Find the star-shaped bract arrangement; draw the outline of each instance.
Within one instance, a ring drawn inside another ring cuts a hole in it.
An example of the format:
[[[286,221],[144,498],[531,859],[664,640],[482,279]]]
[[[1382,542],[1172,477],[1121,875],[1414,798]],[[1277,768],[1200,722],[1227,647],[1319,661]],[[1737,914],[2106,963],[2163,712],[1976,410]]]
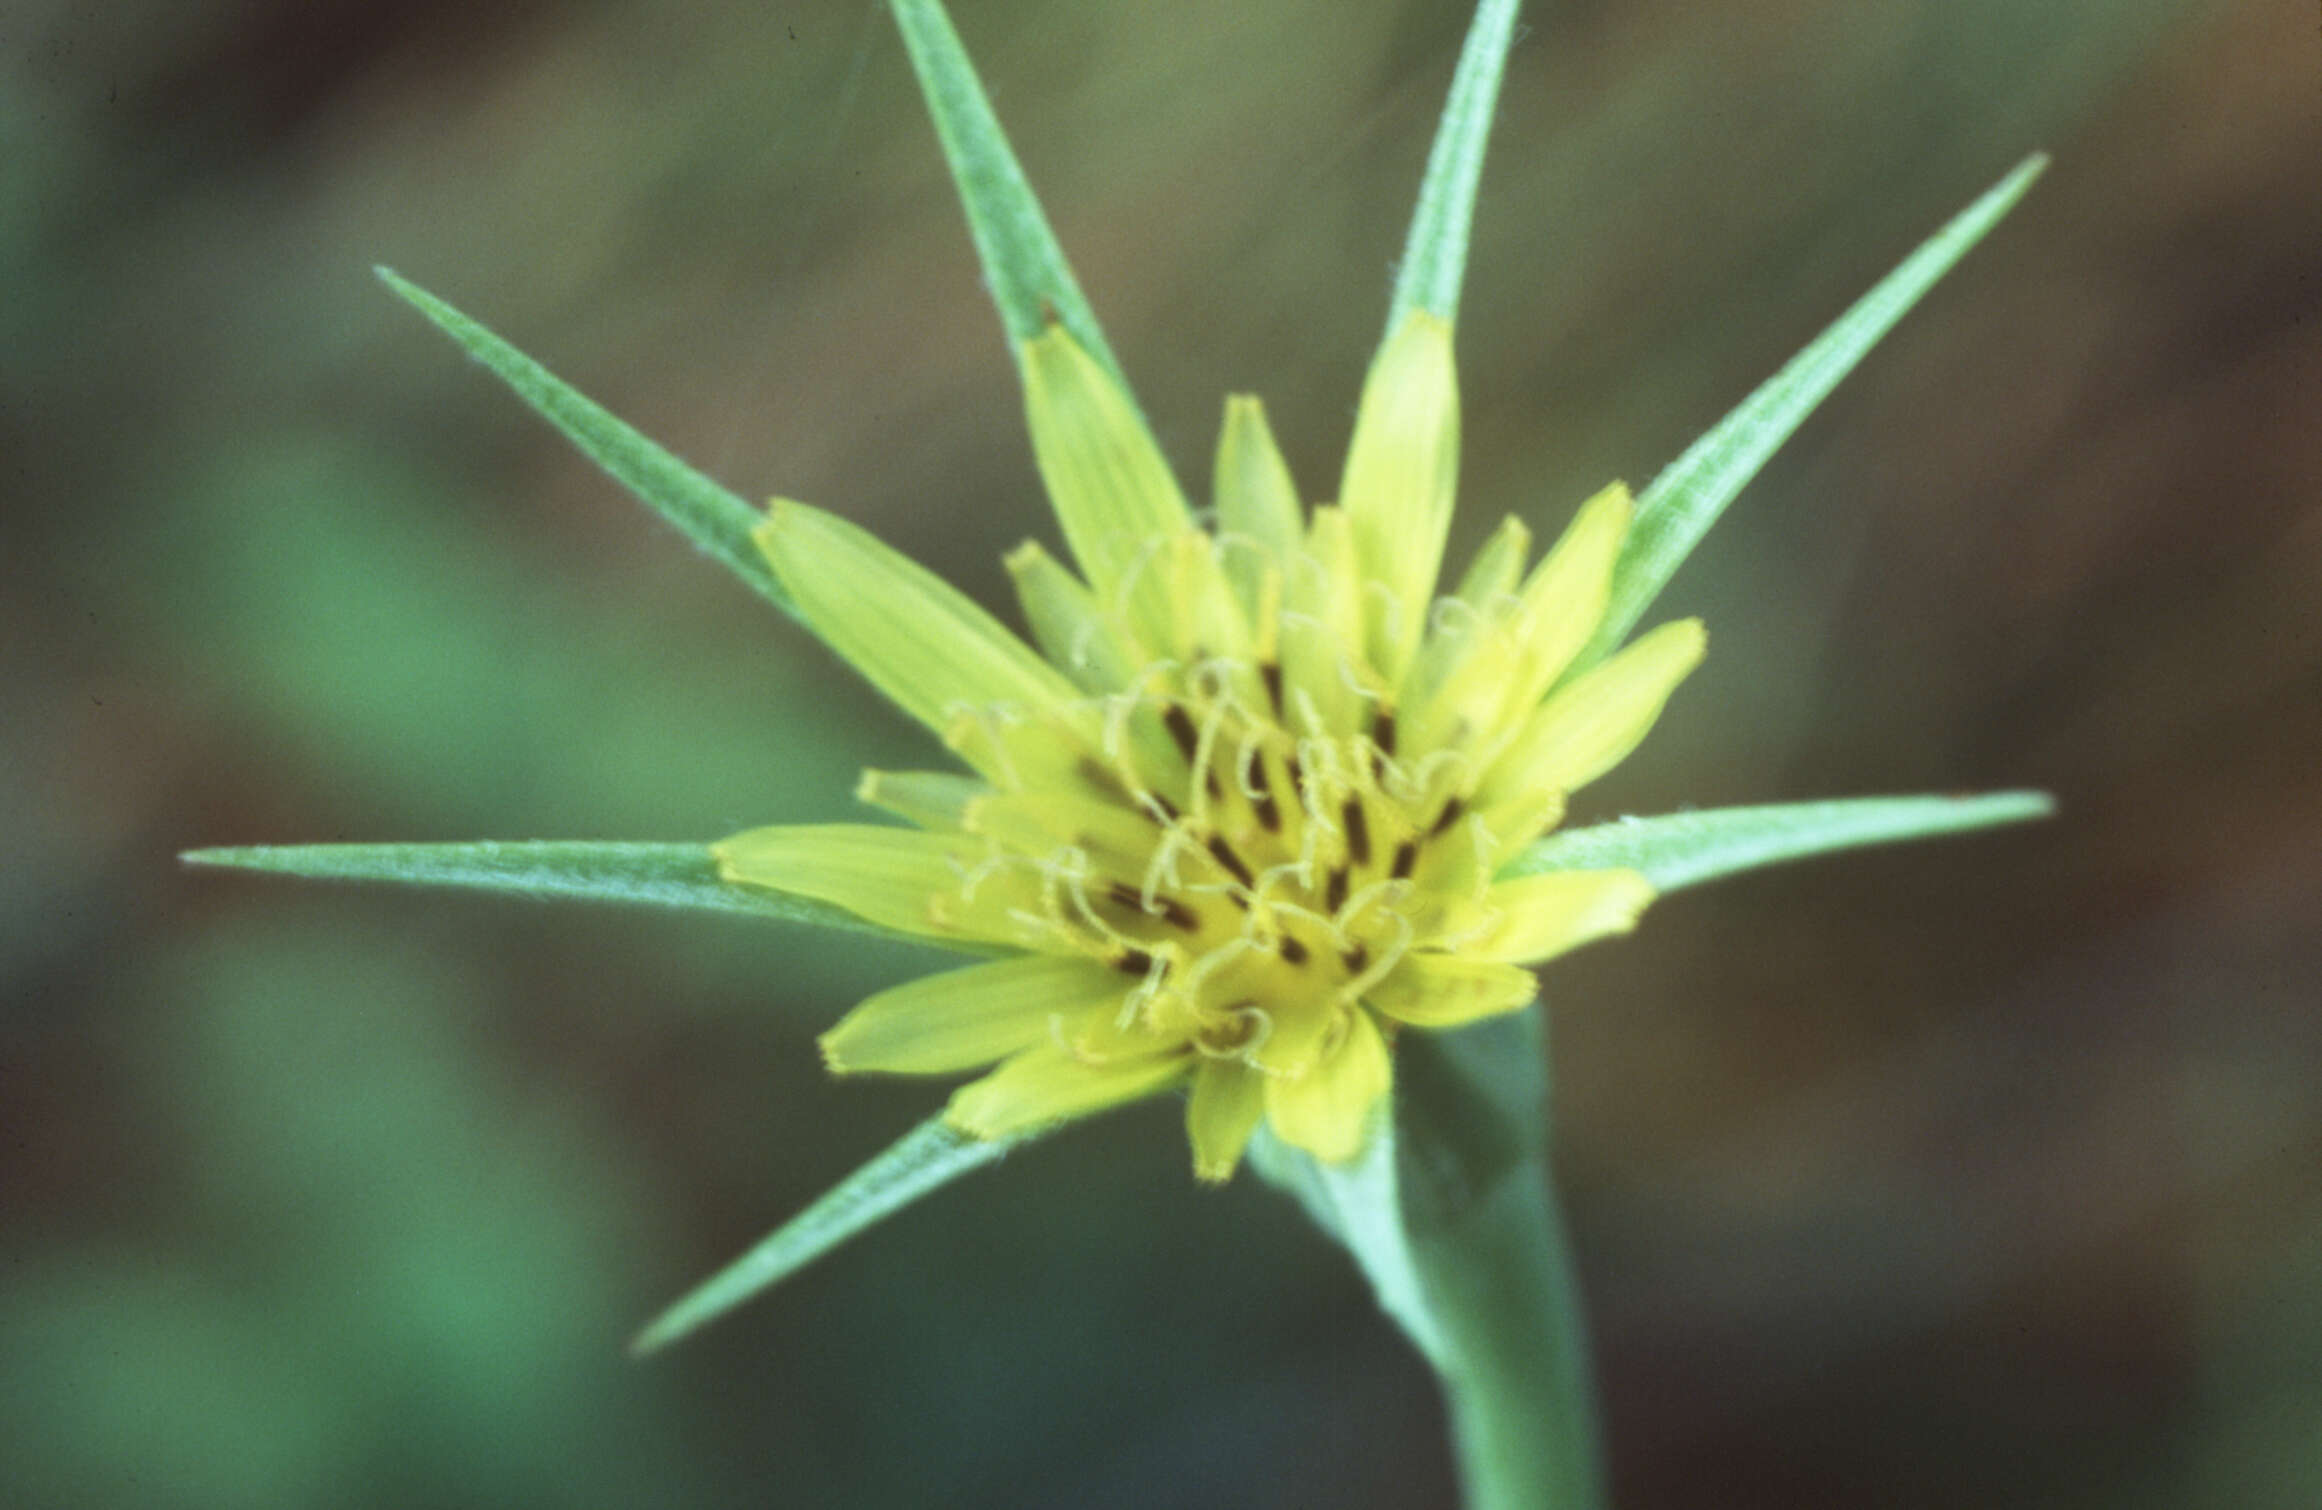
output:
[[[515,843],[296,846],[195,851],[197,864],[720,911],[953,944],[983,959],[873,996],[822,1038],[832,1069],[946,1074],[995,1064],[933,1117],[667,1312],[637,1342],[647,1350],[681,1336],[916,1198],[1073,1118],[1146,1096],[1183,1091],[1197,1174],[1223,1180],[1248,1153],[1355,1255],[1390,1311],[1450,1382],[1471,1486],[1592,1477],[1585,1423],[1544,1447],[1514,1440],[1559,1385],[1526,1374],[1570,1365],[1572,1337],[1522,1364],[1495,1337],[1574,1331],[1545,1184],[1545,1066],[1529,965],[1632,925],[1655,896],[1727,874],[1841,848],[1971,830],[2046,814],[2045,796],[1887,797],[1701,811],[1558,832],[1566,796],[1627,754],[1704,651],[1703,629],[1688,619],[1627,639],[1652,600],[1729,502],[1836,383],[2023,194],[2045,164],[2030,158],[1947,225],[1635,497],[1617,483],[1584,503],[1535,563],[1528,526],[1510,516],[1441,593],[1459,447],[1453,331],[1484,142],[1514,29],[1515,0],[1483,0],[1462,52],[1332,504],[1304,508],[1255,398],[1229,397],[1204,525],[1156,444],[937,0],[892,0],[1019,367],[1033,448],[1074,567],[1030,542],[1009,558],[1031,640],[841,517],[785,500],[762,513],[647,440],[469,317],[382,268],[387,283],[692,542],[804,624],[942,740],[957,769],[866,773],[859,795],[899,823],[774,827],[707,844]],[[1495,1280],[1495,1316],[1460,1298],[1494,1247],[1513,1244],[1535,1260]]]

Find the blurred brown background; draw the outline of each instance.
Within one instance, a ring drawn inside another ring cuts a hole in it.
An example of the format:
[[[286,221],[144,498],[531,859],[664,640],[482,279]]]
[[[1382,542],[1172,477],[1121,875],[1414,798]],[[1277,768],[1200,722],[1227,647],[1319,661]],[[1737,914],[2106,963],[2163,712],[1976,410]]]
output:
[[[754,822],[844,814],[856,766],[923,759],[925,745],[809,642],[676,542],[369,279],[380,261],[439,291],[748,496],[785,492],[843,510],[995,601],[1004,547],[1047,531],[1003,346],[897,40],[871,0],[745,5],[14,2],[0,16],[0,999],[0,1500],[27,1506],[1430,1506],[1452,1494],[1433,1386],[1336,1255],[1255,1182],[1197,1190],[1167,1108],[1107,1118],[933,1199],[665,1361],[626,1363],[626,1330],[936,1105],[934,1086],[826,1084],[807,1035],[920,960],[753,926],[180,873],[176,850],[220,842],[463,837],[711,838]],[[1465,540],[1513,508],[1547,532],[1607,477],[1641,483],[1951,212],[2035,147],[2057,158],[2042,186],[1800,433],[1662,601],[1711,622],[1713,653],[1648,746],[1576,816],[1836,794],[2041,785],[2064,807],[2049,826],[1763,874],[1665,902],[1637,938],[1554,969],[1561,1162],[1594,1305],[1620,1499],[1628,1507],[2314,1506],[2322,1481],[2322,32],[2313,6],[2252,0],[1797,0],[1747,7],[1572,0],[1534,8],[1507,81],[1464,309]],[[960,3],[966,40],[1171,452],[1198,481],[1225,390],[1262,391],[1307,493],[1327,493],[1466,8],[1413,0]]]

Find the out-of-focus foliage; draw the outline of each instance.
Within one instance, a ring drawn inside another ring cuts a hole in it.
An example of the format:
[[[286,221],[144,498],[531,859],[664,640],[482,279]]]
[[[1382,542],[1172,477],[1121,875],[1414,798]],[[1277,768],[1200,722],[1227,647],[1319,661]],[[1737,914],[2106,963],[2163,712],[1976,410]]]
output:
[[[1260,1190],[1194,1190],[1160,1107],[1016,1154],[656,1363],[621,1356],[636,1322],[933,1108],[927,1087],[825,1084],[809,1033],[916,963],[854,936],[178,873],[178,848],[266,840],[689,838],[845,811],[856,765],[924,762],[923,745],[793,628],[643,515],[369,279],[384,261],[457,302],[731,487],[843,509],[996,602],[999,551],[1044,524],[1001,339],[900,49],[880,6],[29,4],[11,7],[0,67],[0,1169],[0,1500],[31,1505],[1421,1505],[1442,1500],[1450,1471],[1429,1386],[1338,1257]],[[1610,475],[1641,483],[1962,202],[2034,146],[2057,157],[2040,190],[1812,420],[1661,602],[1711,621],[1714,652],[1653,743],[1579,815],[1913,787],[2046,786],[2065,809],[2045,830],[1762,875],[1656,908],[1650,944],[1575,957],[1553,976],[1560,1129],[1624,1505],[2308,1506],[2318,1493],[2322,930],[2322,441],[2312,164],[2322,157],[2310,14],[2248,0],[1536,7],[1509,69],[1462,309],[1469,537],[1512,508],[1547,530]],[[1261,390],[1306,492],[1328,488],[1465,12],[1413,2],[962,5],[966,39],[1165,445],[1197,481],[1225,390]]]

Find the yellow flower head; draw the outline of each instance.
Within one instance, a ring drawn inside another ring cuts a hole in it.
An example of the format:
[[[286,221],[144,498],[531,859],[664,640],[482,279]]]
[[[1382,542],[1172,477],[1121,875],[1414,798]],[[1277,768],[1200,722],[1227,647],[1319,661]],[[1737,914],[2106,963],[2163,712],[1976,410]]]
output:
[[[1498,880],[1506,861],[1560,820],[1567,794],[1608,770],[1640,740],[1705,646],[1698,621],[1669,624],[1592,668],[1575,664],[1601,624],[1632,501],[1617,483],[1584,504],[1558,543],[1529,570],[1530,534],[1512,517],[1483,546],[1450,596],[1435,597],[1454,496],[1459,416],[1450,324],[1421,310],[1402,321],[1369,373],[1336,504],[1304,511],[1255,398],[1229,398],[1214,473],[1215,530],[1202,527],[1121,386],[1058,325],[1021,348],[1032,444],[1079,575],[1030,542],[1008,558],[1033,639],[1029,645],[943,581],[832,514],[780,501],[756,538],[805,619],[877,686],[938,734],[973,774],[867,772],[860,795],[913,825],[788,826],[748,831],[716,847],[725,879],[830,901],[882,925],[1000,957],[874,995],[822,1037],[833,1070],[944,1073],[997,1065],[953,1095],[947,1119],[963,1132],[997,1138],[1182,1085],[1198,1175],[1226,1179],[1262,1117],[1279,1138],[1330,1162],[1355,1157],[1390,1083],[1390,1044],[1400,1027],[1446,1028],[1525,1006],[1535,994],[1529,966],[1633,924],[1655,891],[1635,870],[1564,871]]]

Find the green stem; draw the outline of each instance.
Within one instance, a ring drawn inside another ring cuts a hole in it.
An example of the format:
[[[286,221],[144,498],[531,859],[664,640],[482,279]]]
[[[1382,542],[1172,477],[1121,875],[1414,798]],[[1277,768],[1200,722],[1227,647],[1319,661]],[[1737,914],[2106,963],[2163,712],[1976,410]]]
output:
[[[1407,1034],[1399,1054],[1399,1185],[1416,1269],[1439,1345],[1432,1351],[1444,1384],[1461,1477],[1469,1510],[1604,1510],[1607,1499],[1585,1322],[1564,1225],[1548,1176],[1544,1013],[1538,1009],[1450,1035]]]
[[[1534,1165],[1528,1178],[1503,1179],[1453,1231],[1428,1244],[1424,1261],[1451,1363],[1444,1380],[1459,1468],[1472,1510],[1602,1510],[1606,1501],[1586,1328],[1563,1225],[1542,1171]]]

